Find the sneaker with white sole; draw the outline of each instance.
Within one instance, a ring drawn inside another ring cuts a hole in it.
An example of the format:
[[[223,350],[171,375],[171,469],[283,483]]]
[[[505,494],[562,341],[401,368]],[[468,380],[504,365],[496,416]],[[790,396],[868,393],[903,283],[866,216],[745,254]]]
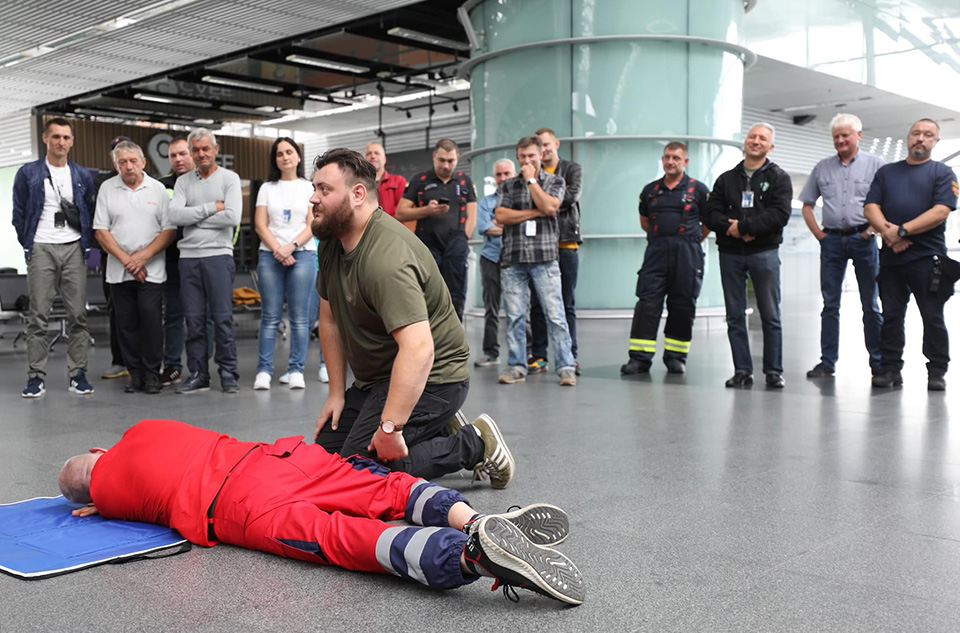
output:
[[[510,587],[521,587],[568,604],[581,605],[585,596],[585,583],[579,570],[571,560],[556,550],[535,544],[513,523],[501,516],[489,516],[481,519],[466,542],[463,555],[468,567],[476,574],[492,576],[495,580],[494,590],[502,586],[507,597],[513,601],[520,601],[516,593],[510,594]]]
[[[271,387],[271,382],[272,378],[271,374],[264,372],[258,372],[255,377],[253,388],[255,390],[269,390]]]
[[[325,364],[321,364],[318,373],[318,378],[321,383],[329,383],[329,375],[327,367]]]
[[[562,386],[577,386],[577,379],[574,367],[569,367],[559,370],[560,384]]]
[[[566,512],[560,508],[551,504],[537,503],[525,507],[513,506],[505,513],[494,513],[487,515],[478,514],[464,525],[463,531],[470,536],[481,520],[487,516],[496,516],[501,517],[509,521],[519,528],[524,535],[537,545],[544,546],[554,546],[564,541],[569,534],[570,527],[569,518]]]
[[[68,391],[80,395],[91,395],[94,393],[94,389],[85,377],[85,372],[81,370],[76,373],[70,380]]]
[[[279,384],[289,384],[290,380],[290,372],[282,374],[278,380]]]
[[[481,479],[488,475],[493,489],[504,489],[513,478],[515,471],[515,461],[496,422],[488,414],[482,414],[470,424],[472,425],[484,443],[484,460],[474,468],[475,479]]]
[[[45,391],[45,385],[44,380],[38,377],[29,378],[27,385],[22,393],[22,398],[38,398],[44,395]]]
[[[289,375],[289,385],[290,389],[305,389],[305,382],[303,374],[299,372],[290,372]]]
[[[500,375],[498,380],[500,384],[512,384],[524,382],[526,378],[526,374],[523,368],[517,367],[510,367],[505,372]]]

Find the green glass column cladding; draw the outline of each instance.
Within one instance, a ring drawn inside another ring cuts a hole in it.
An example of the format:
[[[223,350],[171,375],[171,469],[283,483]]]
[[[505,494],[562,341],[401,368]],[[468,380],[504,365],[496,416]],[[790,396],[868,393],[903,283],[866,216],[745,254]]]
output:
[[[515,158],[514,142],[544,126],[554,129],[561,140],[560,156],[577,161],[584,169],[581,254],[576,306],[582,309],[632,309],[635,302],[634,289],[646,242],[639,224],[636,202],[643,185],[661,176],[660,160],[663,146],[672,139],[686,141],[690,147],[690,175],[712,186],[715,177],[741,160],[738,136],[741,124],[743,69],[756,58],[740,45],[743,0],[603,0],[488,0],[473,4],[468,14],[481,46],[460,71],[471,79],[473,137],[470,157],[476,181],[481,183],[499,157]],[[700,306],[723,306],[715,249],[707,240],[708,259]]]

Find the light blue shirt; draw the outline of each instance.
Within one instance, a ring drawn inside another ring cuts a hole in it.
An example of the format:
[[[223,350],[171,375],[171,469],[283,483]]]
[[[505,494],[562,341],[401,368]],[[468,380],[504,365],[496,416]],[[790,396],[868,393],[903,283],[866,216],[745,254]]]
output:
[[[480,234],[484,235],[484,241],[481,253],[481,257],[493,262],[499,262],[502,248],[502,237],[498,236],[493,237],[485,235],[485,232],[495,227],[495,209],[497,205],[498,196],[497,192],[484,197],[479,203],[478,208],[477,229]]]
[[[814,206],[818,198],[822,197],[823,205],[822,223],[824,228],[835,229],[850,229],[867,223],[863,210],[864,202],[876,172],[886,162],[881,158],[861,150],[848,164],[844,164],[836,154],[818,162],[806,183],[799,197],[803,204]]]

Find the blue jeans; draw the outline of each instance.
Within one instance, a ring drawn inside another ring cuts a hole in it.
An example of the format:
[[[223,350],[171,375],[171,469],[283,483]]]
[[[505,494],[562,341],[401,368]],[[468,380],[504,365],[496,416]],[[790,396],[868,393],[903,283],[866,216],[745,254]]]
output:
[[[311,324],[317,323],[318,333],[320,329],[319,314],[320,301],[321,299],[315,284],[310,294],[310,302],[308,318]],[[318,344],[321,365],[324,364],[324,360],[322,346]]]
[[[839,330],[839,315],[843,282],[848,260],[853,261],[858,284],[863,315],[864,338],[872,369],[879,369],[881,363],[880,338],[882,319],[878,301],[879,252],[875,238],[865,239],[858,233],[849,236],[827,235],[821,242],[821,265],[820,276],[823,307],[821,314],[821,361],[828,369],[834,369],[838,358]]]
[[[566,368],[574,368],[575,360],[571,351],[571,340],[565,316],[558,261],[532,264],[512,264],[501,269],[502,292],[507,318],[508,367],[517,367],[527,374],[526,347],[526,324],[529,284],[532,283],[546,315],[549,334],[554,350],[555,366],[558,372]]]
[[[574,358],[578,357],[576,321],[575,294],[579,268],[579,251],[575,249],[566,249],[560,248],[558,254],[558,263],[561,275],[561,290],[566,320],[571,340],[571,351]],[[547,359],[547,342],[548,338],[546,320],[535,293],[531,298],[530,320],[532,340],[531,345],[531,353],[533,357]]]
[[[721,279],[724,296],[728,334],[736,372],[753,373],[753,360],[751,355],[746,318],[746,310],[748,306],[747,291],[747,277],[752,280],[762,324],[763,338],[763,374],[782,373],[782,332],[780,308],[780,266],[779,249],[775,248],[748,255],[732,254],[721,252],[719,258]]]
[[[257,372],[272,374],[278,327],[282,319],[285,296],[289,315],[291,338],[288,371],[292,373],[303,373],[312,322],[310,316],[311,292],[316,292],[315,287],[317,274],[315,253],[311,251],[294,251],[296,262],[293,266],[285,266],[279,262],[267,251],[261,251],[258,266],[258,281],[262,304],[261,321],[259,333],[259,354]]]

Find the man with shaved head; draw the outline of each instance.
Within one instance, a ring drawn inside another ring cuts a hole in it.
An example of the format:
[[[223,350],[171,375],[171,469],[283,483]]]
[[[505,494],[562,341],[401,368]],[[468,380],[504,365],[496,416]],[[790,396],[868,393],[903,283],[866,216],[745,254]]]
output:
[[[397,209],[399,203],[407,186],[407,180],[402,176],[386,172],[387,155],[381,142],[370,142],[365,149],[365,157],[374,167],[377,171],[376,180],[380,205],[389,216],[396,217]],[[411,223],[411,230],[415,227],[415,223]]]
[[[570,523],[564,510],[548,504],[536,504],[502,515],[479,515],[460,493],[403,473],[395,472],[359,455],[345,460],[297,437],[283,438],[272,444],[239,441],[231,437],[175,421],[147,420],[134,425],[112,449],[96,448],[68,460],[60,472],[59,487],[68,500],[86,505],[73,511],[78,518],[100,513],[105,518],[158,524],[176,529],[186,540],[205,547],[226,543],[313,563],[410,579],[439,590],[470,584],[483,575],[495,578],[502,584],[522,587],[568,604],[581,604],[585,587],[578,569],[569,559],[551,547],[567,538]],[[408,525],[385,523],[403,519]]]
[[[478,215],[477,224],[478,232],[484,236],[480,259],[482,294],[485,311],[484,319],[483,354],[473,365],[477,367],[495,366],[499,364],[499,347],[498,336],[501,300],[500,256],[502,248],[503,226],[496,222],[495,211],[500,187],[504,181],[517,176],[513,161],[507,158],[503,158],[494,162],[494,174],[497,190],[483,198],[478,204]]]

